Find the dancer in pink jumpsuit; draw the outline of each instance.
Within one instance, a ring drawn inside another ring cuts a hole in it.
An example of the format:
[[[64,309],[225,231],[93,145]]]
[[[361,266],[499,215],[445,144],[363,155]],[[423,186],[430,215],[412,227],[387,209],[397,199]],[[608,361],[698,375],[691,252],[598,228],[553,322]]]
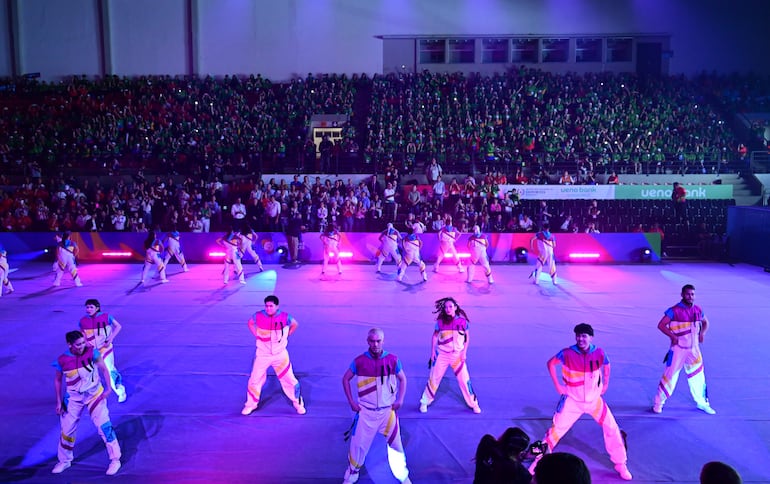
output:
[[[0,298],[4,291],[10,294],[14,291],[13,286],[8,277],[10,270],[7,258],[7,252],[4,247],[0,246]]]
[[[532,250],[534,244],[537,248],[537,257],[536,268],[530,275],[533,279],[534,284],[538,285],[541,272],[545,269],[551,277],[554,285],[558,284],[554,252],[556,245],[556,241],[555,237],[548,229],[548,225],[544,224],[543,229],[535,234],[535,235],[530,241],[530,249]]]
[[[474,413],[481,413],[477,397],[472,388],[466,362],[466,355],[469,343],[469,323],[466,314],[452,297],[438,299],[435,304],[435,312],[438,316],[432,338],[429,366],[430,370],[428,382],[421,397],[419,411],[426,414],[428,407],[434,400],[440,383],[448,367],[452,368],[465,401],[466,405],[472,409]]]
[[[387,456],[390,468],[394,476],[402,483],[410,483],[403,446],[400,434],[400,422],[396,412],[402,407],[406,391],[407,380],[400,361],[397,356],[383,350],[384,333],[381,329],[373,328],[368,332],[367,339],[369,350],[355,359],[342,377],[343,389],[351,409],[356,413],[352,426],[345,436],[351,440],[348,458],[348,466],[344,476],[344,484],[354,483],[358,480],[360,471],[375,435],[380,432],[387,441]],[[357,390],[357,399],[353,398],[351,387],[352,379]]]
[[[481,233],[479,226],[475,224],[472,235],[469,238],[467,244],[470,254],[470,259],[467,270],[467,283],[473,282],[476,263],[484,269],[489,285],[494,283],[487,250],[489,246],[489,241],[485,235]]]
[[[590,324],[582,323],[574,327],[576,344],[560,351],[546,363],[555,388],[561,397],[553,418],[553,425],[547,432],[544,440],[548,445],[549,452],[553,450],[560,440],[583,414],[588,414],[602,426],[605,447],[620,477],[625,480],[631,480],[632,476],[626,465],[627,457],[624,439],[613,415],[603,397],[608,388],[610,375],[610,363],[603,350],[592,344],[594,332]],[[561,366],[562,379],[557,376],[557,366]],[[539,459],[530,466],[530,471],[534,470]]]
[[[700,346],[709,327],[709,323],[701,308],[694,304],[695,294],[694,285],[688,284],[682,287],[681,296],[683,300],[665,311],[664,315],[658,324],[658,329],[670,339],[671,346],[664,360],[666,366],[654,399],[653,412],[661,414],[663,406],[674,390],[681,370],[685,370],[691,394],[696,403],[698,409],[713,416],[716,412],[709,404],[702,356]]]
[[[55,278],[52,286],[57,287],[61,285],[61,280],[64,272],[68,272],[72,277],[75,286],[79,287],[83,285],[79,276],[76,260],[79,250],[77,243],[71,240],[71,235],[68,230],[61,235],[61,241],[57,244],[56,253],[57,262],[54,266],[55,272]]]
[[[112,391],[110,386],[103,387],[99,375],[107,381],[110,377],[109,371],[104,363],[98,350],[88,345],[84,336],[79,330],[66,333],[66,339],[69,349],[52,364],[57,371],[54,382],[56,394],[56,413],[60,416],[61,432],[58,448],[58,461],[51,473],[59,474],[71,466],[78,424],[83,412],[87,410],[100,436],[105,443],[110,461],[106,474],[113,475],[121,468],[121,450],[113,427],[110,421],[107,405],[107,398]],[[62,378],[66,380],[66,391],[62,392]]]
[[[291,401],[298,414],[303,415],[306,411],[300,391],[300,385],[294,374],[287,349],[288,337],[295,332],[299,324],[292,316],[279,310],[279,298],[273,294],[264,298],[265,309],[257,312],[249,319],[248,324],[249,329],[256,339],[256,352],[250,377],[248,381],[247,399],[242,411],[242,415],[248,415],[258,408],[262,388],[266,380],[268,367],[273,368],[284,392]]]

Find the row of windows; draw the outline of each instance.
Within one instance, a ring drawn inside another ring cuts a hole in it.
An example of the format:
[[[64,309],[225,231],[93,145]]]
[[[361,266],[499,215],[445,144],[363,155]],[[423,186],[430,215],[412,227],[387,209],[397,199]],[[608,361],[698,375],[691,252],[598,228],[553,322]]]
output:
[[[633,39],[626,37],[593,38],[480,38],[418,39],[418,58],[420,64],[459,64],[468,63],[501,64],[508,63],[525,64],[529,63],[584,62],[605,62],[612,63],[632,61]]]

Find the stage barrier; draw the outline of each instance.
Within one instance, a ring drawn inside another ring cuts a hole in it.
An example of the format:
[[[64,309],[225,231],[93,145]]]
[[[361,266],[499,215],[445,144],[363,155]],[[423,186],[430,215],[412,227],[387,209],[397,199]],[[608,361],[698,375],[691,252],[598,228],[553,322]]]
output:
[[[556,260],[562,262],[615,263],[660,262],[661,248],[659,233],[636,233],[576,234],[556,234],[557,245],[555,250]],[[78,260],[83,262],[140,261],[144,258],[145,233],[95,232],[72,233],[72,238],[79,246],[80,251]],[[17,261],[48,258],[52,260],[56,242],[53,233],[0,233],[0,243],[8,252],[8,258],[12,265]],[[527,261],[534,264],[535,256],[530,250],[531,233],[487,233],[490,243],[488,253],[491,261],[501,263]],[[186,260],[195,263],[216,263],[223,261],[223,249],[215,242],[223,233],[182,233],[180,239]],[[378,233],[343,232],[340,245],[344,261],[357,262],[373,261],[379,244]],[[260,233],[254,248],[264,263],[284,263],[288,245],[286,236],[282,233]],[[302,235],[300,259],[306,262],[320,262],[322,258],[322,245],[319,233],[309,232]],[[422,256],[426,262],[435,261],[438,248],[438,239],[436,233],[426,233],[421,236],[423,243]],[[455,246],[462,257],[468,255],[467,244],[469,234],[462,234]]]

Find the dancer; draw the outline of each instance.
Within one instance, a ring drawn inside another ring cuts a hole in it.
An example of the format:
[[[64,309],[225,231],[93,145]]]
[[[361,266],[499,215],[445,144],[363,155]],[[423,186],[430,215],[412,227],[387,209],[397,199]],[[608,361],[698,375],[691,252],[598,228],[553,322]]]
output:
[[[250,376],[248,382],[247,399],[242,411],[242,415],[248,415],[258,408],[262,388],[265,382],[268,368],[273,368],[284,392],[291,401],[298,414],[303,415],[307,412],[300,391],[300,385],[294,374],[287,349],[288,338],[297,330],[298,322],[292,316],[279,310],[279,298],[273,294],[264,298],[265,309],[257,312],[249,319],[248,324],[249,329],[256,339],[256,351]]]
[[[8,277],[10,270],[7,258],[7,252],[4,247],[0,244],[0,296],[1,298],[3,291],[7,292],[9,294],[15,291],[13,286]]]
[[[164,240],[166,247],[166,252],[164,260],[164,266],[167,267],[172,255],[182,267],[184,273],[189,271],[180,243],[180,233],[176,230],[173,231],[168,233]]]
[[[344,484],[354,483],[358,480],[360,471],[376,433],[381,433],[386,439],[388,447],[387,452],[388,463],[394,476],[402,483],[410,483],[400,431],[400,424],[397,411],[402,407],[406,391],[407,379],[401,363],[397,356],[384,350],[384,332],[378,328],[369,329],[367,337],[368,351],[356,357],[346,371],[342,378],[343,389],[351,409],[356,413],[351,428],[346,434],[346,439],[350,438],[349,462],[344,477]],[[358,398],[354,400],[350,381],[354,379]]]
[[[413,262],[417,263],[424,282],[428,280],[426,266],[421,257],[420,251],[423,244],[419,235],[425,232],[425,225],[417,219],[411,225],[412,233],[403,239],[403,243],[404,255],[398,269],[397,280],[401,281],[405,274],[407,267]]]
[[[141,277],[140,284],[145,284],[149,281],[148,277],[151,266],[155,266],[161,279],[161,283],[168,283],[169,281],[166,276],[165,265],[163,261],[162,255],[165,251],[164,246],[159,237],[157,232],[151,232],[145,242],[146,249],[144,265]]]
[[[110,386],[103,387],[99,374],[106,380],[110,378],[109,372],[98,350],[87,345],[84,335],[79,331],[66,332],[66,339],[69,349],[51,364],[56,370],[56,377],[54,381],[56,396],[56,412],[60,417],[61,433],[58,446],[58,463],[54,466],[52,473],[59,474],[71,466],[78,422],[86,409],[105,445],[110,461],[106,474],[115,475],[121,467],[121,450],[113,427],[110,421],[107,405],[107,398],[112,391]],[[66,395],[62,396],[62,378],[66,378]]]
[[[467,270],[467,282],[469,283],[473,281],[475,270],[475,265],[478,264],[483,267],[489,284],[493,284],[494,281],[487,252],[489,245],[489,241],[481,231],[478,225],[473,226],[473,233],[469,238],[467,245],[470,252],[470,259]]]
[[[70,273],[73,279],[75,286],[80,287],[83,285],[79,276],[77,267],[76,258],[79,252],[78,244],[71,240],[71,234],[68,230],[61,234],[61,240],[57,245],[56,252],[57,262],[55,268],[55,278],[52,286],[57,287],[61,285],[61,278],[65,271]]]
[[[397,266],[400,266],[402,261],[401,255],[399,251],[399,244],[402,238],[400,232],[395,229],[392,223],[388,223],[386,228],[379,236],[380,246],[376,253],[377,262],[376,273],[380,273],[384,261],[389,257],[393,259]]]
[[[547,362],[548,370],[554,386],[561,397],[553,418],[553,425],[547,432],[545,438],[549,451],[553,450],[560,440],[583,414],[589,414],[603,429],[605,447],[620,477],[625,480],[631,480],[632,476],[626,465],[627,456],[624,438],[610,409],[602,397],[608,389],[610,378],[610,362],[603,350],[592,344],[594,330],[589,324],[581,323],[574,327],[576,344],[560,351]],[[540,458],[536,458],[529,470],[533,472]],[[561,364],[561,380],[557,375],[557,368]]]
[[[469,323],[467,315],[459,306],[454,298],[449,297],[436,300],[434,314],[438,315],[431,343],[431,354],[428,365],[430,371],[428,382],[421,397],[419,411],[426,414],[428,407],[434,400],[440,383],[446,371],[447,367],[451,367],[456,377],[466,404],[477,414],[482,413],[477,397],[472,388],[466,361],[466,356],[469,344]]]
[[[684,368],[691,394],[696,403],[698,409],[710,415],[717,413],[709,404],[701,351],[700,346],[709,327],[709,323],[700,306],[694,304],[695,294],[694,285],[688,284],[682,287],[681,294],[682,300],[678,303],[665,311],[664,315],[658,324],[658,329],[670,339],[671,346],[664,360],[666,366],[654,399],[653,412],[661,414],[663,406],[674,390],[678,381],[680,370]]]
[[[264,270],[262,263],[259,256],[252,245],[258,241],[258,234],[246,223],[241,233],[239,249],[244,259],[247,254],[251,255],[253,262],[258,265],[259,272],[263,272]]]
[[[454,227],[452,225],[452,217],[448,214],[445,219],[445,224],[438,233],[439,245],[439,249],[434,267],[434,272],[438,272],[439,266],[443,259],[448,254],[455,258],[458,270],[460,273],[464,272],[464,269],[456,249],[455,244],[460,235],[459,231]]]
[[[342,267],[339,246],[341,236],[335,224],[331,224],[325,231],[321,233],[320,238],[323,244],[323,256],[322,275],[325,273],[331,256],[335,257],[339,275],[342,274]]]
[[[554,285],[558,284],[554,252],[556,245],[556,240],[554,235],[550,232],[547,224],[544,224],[542,228],[530,241],[530,251],[535,244],[537,247],[537,257],[536,268],[529,276],[534,278],[533,283],[538,285],[540,275],[544,268],[547,268],[548,272],[552,279]]]
[[[115,365],[113,341],[121,330],[122,326],[117,320],[110,315],[101,311],[100,302],[96,299],[88,299],[85,303],[86,316],[82,317],[79,322],[79,326],[86,339],[87,344],[99,351],[110,374],[109,384],[118,397],[118,402],[123,403],[127,397],[125,388],[122,382],[122,377]]]
[[[239,249],[240,243],[240,237],[239,230],[234,227],[225,235],[217,239],[217,243],[225,249],[223,280],[225,285],[228,284],[232,267],[235,275],[238,279],[240,284],[246,284],[244,273],[241,261],[242,255]]]

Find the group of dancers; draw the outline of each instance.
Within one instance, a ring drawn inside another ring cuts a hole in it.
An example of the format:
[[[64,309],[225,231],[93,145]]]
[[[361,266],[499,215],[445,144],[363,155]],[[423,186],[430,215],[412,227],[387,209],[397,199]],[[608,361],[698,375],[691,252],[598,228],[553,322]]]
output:
[[[52,471],[59,474],[71,466],[78,423],[86,409],[106,446],[110,462],[106,473],[113,476],[121,467],[121,449],[107,409],[107,397],[114,392],[121,403],[127,399],[127,392],[116,366],[113,342],[123,327],[116,319],[103,311],[98,300],[89,298],[85,303],[85,315],[79,320],[79,329],[65,334],[68,349],[51,364],[55,367],[56,413],[60,416],[61,432],[58,447],[58,461]],[[387,439],[389,464],[394,475],[403,483],[409,480],[397,411],[404,405],[406,378],[401,361],[383,349],[384,331],[374,327],[367,334],[368,351],[355,358],[343,376],[343,390],[350,406],[356,414],[346,436],[351,440],[344,483],[356,482],[375,435],[381,432]],[[593,344],[594,330],[590,324],[580,323],[574,327],[575,344],[561,350],[547,362],[547,368],[560,399],[550,428],[543,439],[551,452],[582,414],[589,414],[602,426],[606,449],[620,477],[625,480],[633,479],[628,469],[625,437],[603,397],[611,380],[609,359],[602,349]],[[695,302],[695,287],[687,283],[681,290],[681,301],[666,310],[657,328],[671,340],[665,368],[656,392],[652,411],[659,414],[675,388],[681,369],[685,370],[690,391],[698,409],[712,416],[715,412],[708,400],[700,346],[710,325],[702,309]],[[264,307],[249,318],[247,326],[255,338],[256,348],[242,415],[250,415],[258,408],[268,369],[273,368],[283,390],[299,415],[305,415],[307,408],[288,353],[288,341],[300,325],[295,318],[279,309],[279,297],[270,295],[264,298]],[[435,322],[431,339],[427,381],[418,403],[419,413],[427,413],[447,369],[451,368],[467,407],[476,415],[482,412],[478,397],[472,385],[467,362],[470,334],[469,317],[452,296],[434,301]],[[536,460],[529,470],[534,471]]]
[[[379,246],[375,254],[376,272],[380,274],[384,262],[390,259],[396,263],[397,269],[396,281],[402,281],[409,266],[413,264],[417,265],[423,282],[428,280],[427,268],[421,253],[423,243],[421,238],[426,232],[426,225],[417,219],[407,220],[408,234],[402,234],[390,222],[379,236]],[[433,271],[437,273],[444,258],[453,259],[459,273],[467,273],[466,282],[471,283],[474,279],[477,265],[481,267],[489,284],[494,283],[488,252],[490,241],[481,231],[477,224],[467,240],[468,264],[464,265],[455,245],[461,234],[452,224],[451,216],[447,216],[444,225],[437,234],[439,246]],[[161,283],[169,283],[166,271],[172,256],[186,272],[190,271],[180,243],[181,233],[175,230],[162,234],[158,229],[148,234],[145,244],[144,262],[139,284],[146,285],[150,282],[150,273],[154,267]],[[223,284],[228,284],[231,276],[241,284],[246,284],[243,262],[248,255],[261,273],[264,269],[262,262],[254,247],[259,237],[250,227],[234,227],[216,241],[224,250]],[[72,240],[70,232],[65,232],[56,235],[56,239],[53,286],[60,287],[64,273],[69,273],[75,286],[83,286],[78,270],[77,258],[79,250],[78,244]],[[531,238],[530,249],[537,250],[536,267],[530,276],[535,284],[539,284],[541,273],[545,271],[551,277],[553,284],[558,284],[554,251],[556,244],[555,236],[545,226]],[[330,262],[334,259],[338,273],[342,275],[341,234],[333,224],[320,234],[323,245],[322,274],[326,273]],[[9,271],[6,250],[0,246],[0,295],[13,292],[13,286],[8,277]]]

